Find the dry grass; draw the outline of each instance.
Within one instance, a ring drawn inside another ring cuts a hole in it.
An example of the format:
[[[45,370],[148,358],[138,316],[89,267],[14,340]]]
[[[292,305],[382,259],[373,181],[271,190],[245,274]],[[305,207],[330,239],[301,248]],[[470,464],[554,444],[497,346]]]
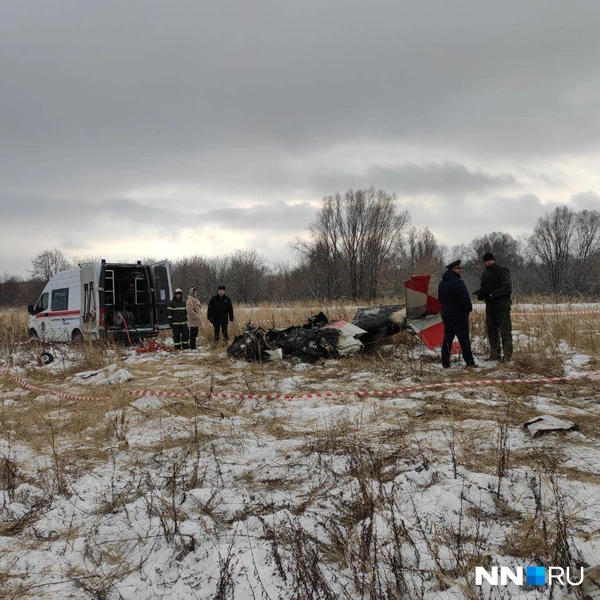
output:
[[[526,338],[525,342],[520,344],[522,353],[543,360],[561,359],[559,342],[565,344],[575,351],[597,357],[600,349],[599,337],[597,333],[600,322],[600,314],[546,315],[540,314],[528,315],[524,314],[514,318],[513,328],[518,328],[520,334]]]
[[[97,528],[115,515],[126,521],[142,510],[158,528],[133,543],[117,536],[108,544],[75,524],[57,534],[64,548],[74,546],[74,539],[87,536],[85,560],[63,576],[72,579],[82,599],[109,598],[113,586],[130,574],[143,570],[154,543],[172,549],[175,563],[199,547],[216,548],[222,537],[253,518],[263,521],[264,531],[259,541],[269,545],[273,570],[297,592],[289,598],[423,598],[429,589],[443,590],[453,584],[465,589],[474,564],[488,564],[492,550],[525,560],[572,561],[565,527],[585,531],[576,509],[566,509],[560,488],[572,482],[600,487],[600,474],[592,463],[569,464],[569,453],[599,451],[598,380],[420,390],[386,397],[360,396],[357,391],[471,379],[563,375],[565,363],[579,353],[590,356],[586,369],[600,363],[600,319],[595,315],[546,318],[535,315],[515,318],[515,361],[471,372],[457,367],[442,372],[436,355],[420,352],[415,338],[403,331],[374,353],[305,367],[294,362],[243,363],[230,360],[223,345],[212,344],[207,327],[200,335],[201,353],[164,353],[159,360],[136,360],[119,345],[84,345],[64,351],[57,345],[53,369],[36,365],[37,348],[18,352],[19,315],[3,315],[1,359],[45,392],[27,391],[7,377],[0,380],[0,487],[12,502],[23,501],[18,487],[28,483],[43,491],[20,518],[0,512],[0,534],[34,547],[39,524],[52,505],[76,503],[78,481],[99,469],[104,478],[102,496],[88,517]],[[280,307],[238,307],[234,334],[247,318],[264,326],[286,326],[303,322],[322,308],[299,304]],[[450,481],[462,488],[460,522],[446,522],[421,512],[417,497]],[[532,443],[521,423],[539,414],[541,408],[582,425],[583,434],[556,434]],[[128,370],[134,378],[124,384],[87,386],[72,382],[76,372],[112,366]],[[221,558],[213,597],[228,598],[236,587],[233,541]],[[489,476],[494,509],[467,501],[468,472]],[[10,590],[8,598],[37,598],[47,592],[20,580],[17,571],[0,573],[0,586]],[[129,393],[138,388],[188,394],[146,406]],[[536,509],[529,514],[513,491],[526,472]],[[483,313],[473,314],[472,325],[477,353],[485,352]],[[203,535],[183,536],[182,522],[210,522]],[[232,396],[283,392],[297,398],[267,400]],[[331,318],[352,317],[355,312],[342,305],[323,310]],[[493,529],[506,531],[501,547],[491,550],[487,533]],[[99,400],[67,399],[51,393],[58,392],[106,398]],[[326,398],[307,398],[308,394],[326,391],[344,393]],[[219,495],[236,495],[237,504],[227,505]],[[412,497],[402,488],[418,480]],[[288,521],[273,520],[279,511],[289,514]],[[189,495],[203,490],[190,509]],[[136,548],[146,548],[146,554],[130,558]],[[418,556],[428,556],[425,569]]]
[[[27,325],[29,316],[25,310],[11,309],[0,310],[0,339],[3,346],[12,342],[18,343],[24,341],[28,338],[28,334]]]

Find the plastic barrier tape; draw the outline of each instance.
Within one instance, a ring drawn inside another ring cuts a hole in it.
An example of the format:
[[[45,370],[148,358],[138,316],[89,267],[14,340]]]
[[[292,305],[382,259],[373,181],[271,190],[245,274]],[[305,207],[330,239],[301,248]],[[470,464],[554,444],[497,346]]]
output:
[[[511,311],[511,316],[543,316],[566,315],[577,315],[600,314],[600,310],[585,310],[563,311],[556,311],[548,310],[546,311]]]

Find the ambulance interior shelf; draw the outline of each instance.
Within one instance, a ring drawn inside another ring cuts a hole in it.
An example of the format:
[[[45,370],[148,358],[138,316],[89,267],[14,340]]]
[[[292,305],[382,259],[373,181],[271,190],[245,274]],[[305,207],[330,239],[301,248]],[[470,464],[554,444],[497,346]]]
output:
[[[123,327],[126,321],[128,327],[147,326],[153,323],[151,311],[150,292],[150,284],[143,271],[126,269],[107,269],[105,273],[104,300],[108,326]]]

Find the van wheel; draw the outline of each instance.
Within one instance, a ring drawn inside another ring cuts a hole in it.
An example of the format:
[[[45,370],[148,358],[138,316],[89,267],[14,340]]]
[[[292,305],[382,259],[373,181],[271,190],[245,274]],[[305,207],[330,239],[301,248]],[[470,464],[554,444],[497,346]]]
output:
[[[83,337],[82,332],[78,329],[74,329],[72,333],[71,338],[72,342],[76,344],[81,344],[83,341]]]
[[[43,352],[40,358],[43,365],[47,365],[53,362],[54,358],[52,354],[49,352]]]
[[[39,336],[38,335],[37,331],[33,328],[32,327],[29,331],[29,334],[31,338],[38,339]]]

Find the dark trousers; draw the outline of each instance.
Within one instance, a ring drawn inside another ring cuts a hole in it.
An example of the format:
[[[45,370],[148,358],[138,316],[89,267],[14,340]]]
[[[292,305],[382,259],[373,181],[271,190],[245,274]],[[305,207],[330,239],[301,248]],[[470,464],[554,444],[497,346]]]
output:
[[[177,349],[187,349],[189,342],[189,330],[187,324],[183,323],[184,324],[172,324],[172,331],[174,343],[174,347]]]
[[[189,346],[192,350],[196,349],[196,342],[199,331],[199,327],[190,326],[189,328],[190,334],[189,342]]]
[[[451,349],[454,338],[457,337],[461,347],[463,357],[467,365],[471,365],[475,362],[472,352],[469,334],[469,322],[467,317],[463,319],[443,319],[444,329],[444,340],[442,346],[442,364],[446,367],[450,367],[450,361]]]
[[[214,340],[219,342],[220,332],[222,330],[223,340],[228,341],[228,321],[222,322],[213,322],[214,334]]]
[[[487,333],[491,351],[491,357],[499,360],[501,357],[501,346],[505,357],[510,358],[513,352],[512,327],[510,311],[495,312],[493,313],[486,311],[486,321]]]

